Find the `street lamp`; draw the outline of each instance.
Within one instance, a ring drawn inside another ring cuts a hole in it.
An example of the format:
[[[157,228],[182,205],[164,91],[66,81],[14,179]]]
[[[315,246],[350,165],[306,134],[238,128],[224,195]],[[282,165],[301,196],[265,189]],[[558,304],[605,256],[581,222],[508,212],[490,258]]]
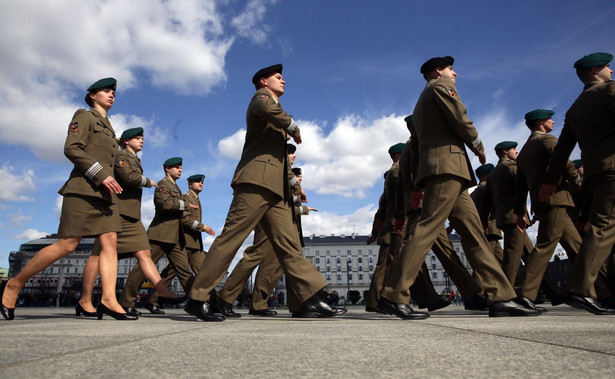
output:
[[[351,268],[351,264],[352,260],[351,257],[347,257],[347,295],[347,299],[348,301],[350,297],[349,293],[350,289],[350,282]]]

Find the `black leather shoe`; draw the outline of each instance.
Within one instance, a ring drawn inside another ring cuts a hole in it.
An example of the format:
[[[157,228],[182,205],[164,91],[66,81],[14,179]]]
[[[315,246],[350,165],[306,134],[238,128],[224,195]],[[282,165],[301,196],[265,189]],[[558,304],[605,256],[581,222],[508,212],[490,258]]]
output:
[[[566,299],[566,295],[562,293],[558,293],[560,294],[552,295],[554,296],[550,299],[551,301],[552,306],[556,306],[565,303]]]
[[[225,320],[225,317],[222,315],[214,313],[210,306],[210,302],[204,302],[188,299],[188,300],[184,308],[184,311],[204,321],[220,322]]]
[[[177,305],[183,303],[187,298],[186,296],[170,297],[162,296],[158,296],[158,302],[161,304],[168,304]]]
[[[271,316],[275,316],[277,315],[277,311],[269,309],[256,310],[251,308],[249,309],[249,313],[250,315],[261,316],[266,316],[264,317]]]
[[[527,307],[517,302],[513,299],[514,300],[495,302],[489,306],[489,317],[498,317],[521,316],[536,316],[542,314],[542,312],[538,310]]]
[[[437,310],[440,309],[448,307],[451,303],[447,300],[441,298],[440,300],[439,300],[434,304],[428,306],[428,311],[432,312]]]
[[[89,312],[84,310],[80,303],[77,303],[77,304],[75,307],[76,316],[80,316],[82,314],[86,317],[97,317],[97,312]]]
[[[401,318],[405,320],[415,319],[416,320],[421,319],[425,319],[429,317],[429,313],[418,312],[414,311],[408,304],[397,304],[390,301],[386,299],[381,297],[378,303],[378,309],[382,311],[382,313],[394,315]]]
[[[517,303],[518,303],[528,308],[540,311],[542,313],[547,312],[546,308],[538,306],[535,305],[532,301],[525,297],[521,296],[520,296],[515,299]]]
[[[14,312],[15,308],[11,308],[4,306],[1,299],[2,299],[5,287],[6,287],[7,282],[8,281],[4,282],[0,285],[0,311],[5,319],[9,320],[13,320],[14,318]]]
[[[615,309],[606,307],[600,304],[596,299],[578,294],[570,292],[568,292],[566,300],[566,304],[573,307],[586,310],[597,315],[615,315]]]
[[[464,300],[464,306],[466,310],[479,311],[488,311],[489,309],[489,305],[487,301],[484,297],[479,295],[476,295],[471,298],[467,300]]]
[[[226,317],[233,317],[238,318],[242,315],[233,311],[231,304],[226,302],[219,297],[215,291],[212,291],[210,297],[212,307],[214,311],[222,314]]]
[[[344,308],[336,308],[329,306],[326,302],[322,301],[318,295],[315,295],[303,303],[301,311],[296,311],[292,313],[292,317],[305,318],[310,318],[333,317],[338,316],[344,314],[347,310]]]
[[[134,316],[141,316],[142,314],[142,312],[138,311],[136,308],[132,307],[123,307],[126,312],[127,315]]]
[[[385,314],[380,309],[372,307],[367,307],[366,305],[366,312],[370,312],[379,313]]]
[[[130,316],[125,313],[120,313],[113,311],[105,306],[104,304],[100,303],[97,308],[97,316],[98,320],[102,320],[103,318],[103,314],[105,314],[112,317],[117,320],[137,320],[139,316]]]
[[[146,302],[144,306],[144,308],[148,310],[151,314],[165,314],[165,313],[163,310],[162,311],[158,305],[155,305],[148,302]]]

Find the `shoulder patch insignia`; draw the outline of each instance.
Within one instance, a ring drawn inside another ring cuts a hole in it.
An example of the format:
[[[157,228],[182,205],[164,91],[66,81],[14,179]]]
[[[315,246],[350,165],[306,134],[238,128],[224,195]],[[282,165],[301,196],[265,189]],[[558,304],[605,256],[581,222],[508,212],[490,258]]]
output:
[[[264,94],[261,94],[260,97],[263,98],[268,98],[268,96]]]
[[[452,89],[448,88],[447,87],[446,91],[451,97],[455,97],[455,93]]]
[[[118,161],[118,165],[121,167],[125,167],[126,165],[126,161],[122,159]]]
[[[71,123],[69,128],[71,132],[77,132],[78,130],[78,123],[76,122],[72,123]]]
[[[161,193],[164,192],[164,188],[163,187],[159,187],[158,191]]]

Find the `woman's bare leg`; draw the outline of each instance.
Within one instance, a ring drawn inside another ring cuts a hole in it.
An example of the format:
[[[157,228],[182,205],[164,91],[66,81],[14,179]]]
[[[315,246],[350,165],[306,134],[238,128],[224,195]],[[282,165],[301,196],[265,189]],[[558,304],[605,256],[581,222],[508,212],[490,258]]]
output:
[[[117,275],[117,234],[114,232],[110,232],[99,235],[99,239],[101,244],[101,250],[99,258],[99,269],[102,287],[102,296],[101,303],[111,310],[118,313],[125,313],[125,311],[120,305],[117,300],[115,290]]]
[[[151,254],[150,250],[143,250],[137,252],[134,254],[137,260],[145,278],[152,283],[156,292],[160,296],[175,298],[178,296],[171,291],[170,291],[162,279],[154,263],[151,258]]]
[[[79,303],[84,310],[88,312],[95,312],[96,310],[92,303],[92,295],[94,287],[95,282],[98,275],[99,265],[99,256],[90,255],[84,268],[82,276],[82,286],[81,297]]]

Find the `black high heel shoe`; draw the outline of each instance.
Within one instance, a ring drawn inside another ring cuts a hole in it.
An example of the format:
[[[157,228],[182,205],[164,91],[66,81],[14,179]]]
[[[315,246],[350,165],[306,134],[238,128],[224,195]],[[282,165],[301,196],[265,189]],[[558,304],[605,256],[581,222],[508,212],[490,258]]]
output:
[[[13,320],[14,318],[14,312],[15,308],[9,308],[5,306],[4,305],[1,300],[3,296],[4,290],[8,281],[7,282],[3,282],[0,286],[0,313],[1,311],[3,317],[8,320]]]
[[[76,316],[80,316],[82,314],[86,317],[97,317],[97,312],[91,312],[85,311],[83,307],[78,302],[75,308]]]
[[[139,316],[134,316],[128,315],[125,313],[120,313],[113,311],[108,308],[101,302],[98,306],[97,309],[97,316],[98,320],[102,320],[103,318],[103,314],[105,314],[112,317],[117,320],[137,320]]]

